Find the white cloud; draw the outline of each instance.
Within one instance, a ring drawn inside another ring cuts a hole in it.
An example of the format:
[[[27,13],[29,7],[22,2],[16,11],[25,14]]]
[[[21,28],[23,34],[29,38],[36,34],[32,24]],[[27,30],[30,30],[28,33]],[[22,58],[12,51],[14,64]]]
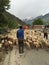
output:
[[[49,11],[49,0],[11,0],[11,4],[10,2],[11,8],[10,6],[9,12],[22,19],[22,18],[31,17],[35,17],[39,15],[48,13]]]

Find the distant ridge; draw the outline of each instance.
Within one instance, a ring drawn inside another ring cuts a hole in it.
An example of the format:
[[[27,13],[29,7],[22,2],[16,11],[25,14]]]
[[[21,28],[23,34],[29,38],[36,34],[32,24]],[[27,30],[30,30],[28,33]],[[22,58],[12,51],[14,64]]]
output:
[[[35,18],[27,19],[27,18],[22,21],[25,22],[27,24],[33,25],[32,24],[32,23],[35,19],[40,18],[43,20],[44,24],[44,25],[48,23],[47,22],[49,19],[49,13],[46,13],[48,14],[38,16]]]

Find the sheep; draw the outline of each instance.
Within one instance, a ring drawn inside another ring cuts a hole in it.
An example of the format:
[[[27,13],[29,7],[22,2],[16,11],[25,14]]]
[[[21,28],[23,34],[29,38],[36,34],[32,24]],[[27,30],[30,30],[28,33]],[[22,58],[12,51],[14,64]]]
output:
[[[2,44],[0,42],[0,48],[2,48]]]
[[[45,46],[49,48],[49,40],[46,40],[45,42]]]
[[[29,42],[26,41],[24,44],[27,49],[30,49],[30,46]]]

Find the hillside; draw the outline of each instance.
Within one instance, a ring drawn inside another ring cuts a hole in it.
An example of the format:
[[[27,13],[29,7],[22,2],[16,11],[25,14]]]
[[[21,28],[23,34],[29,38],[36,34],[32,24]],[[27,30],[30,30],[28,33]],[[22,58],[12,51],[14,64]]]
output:
[[[25,23],[17,17],[7,12],[5,13],[8,19],[10,25],[10,22],[13,23],[13,28],[17,28],[18,27],[18,23],[19,24],[25,25]],[[11,24],[11,26],[12,26],[12,25]]]
[[[3,24],[3,20],[1,25],[2,25],[2,27],[8,27],[8,28],[11,28],[14,29],[14,28],[18,28],[18,24],[22,24],[22,25],[25,25],[25,23],[21,21],[18,17],[16,17],[8,12],[4,12],[4,17],[5,17],[7,24],[4,22],[4,24]],[[5,26],[4,26],[5,25]],[[0,26],[1,27],[1,26]]]

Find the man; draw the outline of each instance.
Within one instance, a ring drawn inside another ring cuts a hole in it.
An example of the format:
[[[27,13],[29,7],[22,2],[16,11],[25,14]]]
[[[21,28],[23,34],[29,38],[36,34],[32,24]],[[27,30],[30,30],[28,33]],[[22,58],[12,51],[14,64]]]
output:
[[[46,26],[45,26],[43,31],[44,33],[44,38],[48,39],[48,30]]]
[[[24,31],[21,25],[19,29],[17,32],[18,43],[19,49],[19,53],[23,53],[24,51],[24,42],[23,44],[24,36]]]

